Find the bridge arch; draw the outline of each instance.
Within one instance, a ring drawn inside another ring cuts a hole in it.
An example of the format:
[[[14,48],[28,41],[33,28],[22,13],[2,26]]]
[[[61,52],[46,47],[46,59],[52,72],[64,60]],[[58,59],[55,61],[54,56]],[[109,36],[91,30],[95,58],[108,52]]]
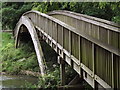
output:
[[[30,34],[32,41],[34,46],[38,61],[41,73],[42,77],[45,73],[45,68],[43,58],[44,60],[42,50],[38,37],[38,36],[33,24],[32,23],[29,19],[28,17],[24,16],[22,16],[16,26],[15,31],[15,43],[16,49],[18,47],[20,40],[19,42],[20,33],[25,32]],[[22,28],[25,27],[24,29]]]

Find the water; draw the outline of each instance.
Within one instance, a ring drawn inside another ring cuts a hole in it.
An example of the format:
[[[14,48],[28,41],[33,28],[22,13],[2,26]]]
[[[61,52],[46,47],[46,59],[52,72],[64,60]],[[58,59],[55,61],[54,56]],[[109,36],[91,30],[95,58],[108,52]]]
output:
[[[25,83],[28,82],[34,84],[36,84],[38,80],[38,78],[25,75],[18,75],[20,76],[16,75],[3,75],[1,76],[0,77],[0,88],[24,88],[25,87]]]

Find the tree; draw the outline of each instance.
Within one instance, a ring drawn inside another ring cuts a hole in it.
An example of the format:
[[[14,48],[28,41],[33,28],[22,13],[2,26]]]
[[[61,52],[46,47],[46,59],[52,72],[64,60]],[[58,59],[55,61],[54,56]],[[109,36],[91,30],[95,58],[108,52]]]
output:
[[[41,2],[37,3],[34,3],[33,6],[33,10],[37,10],[41,12],[46,13],[50,11],[57,10],[66,10],[73,11],[79,13],[80,13],[92,16],[104,19],[111,21],[113,21],[117,23],[120,23],[120,2]]]
[[[113,21],[117,23],[120,23],[120,2],[33,2],[35,3],[29,2],[30,3],[21,2],[17,3],[13,2],[4,2],[2,5],[2,9],[0,11],[2,14],[2,28],[5,29],[14,29],[15,26],[22,14],[27,11],[31,10],[31,9],[40,11],[41,12],[45,13],[55,10],[67,10],[79,13],[88,15],[104,19],[111,21]]]
[[[15,27],[15,26],[19,19],[22,14],[27,11],[31,10],[32,6],[32,3],[18,2],[20,3],[14,2],[6,2],[2,3],[2,8],[0,12],[2,13],[2,28],[5,29],[12,29],[12,31]]]

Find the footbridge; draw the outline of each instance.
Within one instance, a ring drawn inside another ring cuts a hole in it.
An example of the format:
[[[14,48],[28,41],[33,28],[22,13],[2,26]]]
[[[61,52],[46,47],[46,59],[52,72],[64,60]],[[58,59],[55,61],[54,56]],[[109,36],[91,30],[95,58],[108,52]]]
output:
[[[17,47],[20,45],[21,41],[25,39],[29,40],[29,39],[25,37],[29,34],[30,35],[33,42],[37,57],[40,68],[41,74],[44,75],[45,73],[45,67],[44,63],[45,61],[43,57],[42,49],[39,40],[42,39],[46,41],[58,54],[58,60],[60,64],[61,68],[61,73],[62,85],[66,84],[65,83],[65,76],[64,78],[65,72],[65,67],[64,62],[65,62],[71,66],[86,82],[94,88],[100,88],[98,87],[109,88],[120,88],[120,25],[117,24],[109,21],[89,16],[72,12],[68,11],[59,10],[57,11],[53,11],[47,14],[41,13],[37,11],[29,11],[23,14],[18,22],[14,31],[16,46]]]

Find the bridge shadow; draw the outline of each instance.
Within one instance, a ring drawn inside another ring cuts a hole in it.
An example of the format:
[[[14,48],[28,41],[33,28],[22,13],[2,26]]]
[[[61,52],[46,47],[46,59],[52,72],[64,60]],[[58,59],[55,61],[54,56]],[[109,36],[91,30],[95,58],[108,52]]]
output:
[[[59,66],[59,64],[57,62],[57,58],[58,54],[43,40],[42,41],[41,37],[39,37],[39,41],[41,45],[45,60],[45,63],[48,65],[46,66],[53,67],[53,64],[55,64]],[[28,46],[29,44],[28,48],[29,46],[35,53],[35,49],[34,46],[33,41],[29,32],[26,26],[25,25],[21,25],[20,30],[18,36],[18,47],[21,47],[27,44]]]
[[[54,68],[53,65],[57,65],[60,69],[57,59],[58,55],[50,45],[49,47],[49,43],[48,45],[41,37],[38,37],[41,45],[45,60],[47,66],[49,66],[46,68],[50,70],[51,68],[51,72]],[[18,36],[19,41],[18,39],[19,43],[18,41],[19,45],[19,47],[23,47],[21,46],[28,44],[31,49],[32,47],[32,51],[33,49],[35,53],[34,45],[30,34],[29,31],[28,31],[26,26],[24,25],[23,25],[19,28],[21,29]],[[66,70],[66,79],[65,82],[66,80],[66,84],[67,86],[70,82],[77,74],[66,62],[65,66],[66,64],[65,72]],[[80,83],[82,82],[78,82],[76,83]],[[37,29],[36,30],[37,32]]]

